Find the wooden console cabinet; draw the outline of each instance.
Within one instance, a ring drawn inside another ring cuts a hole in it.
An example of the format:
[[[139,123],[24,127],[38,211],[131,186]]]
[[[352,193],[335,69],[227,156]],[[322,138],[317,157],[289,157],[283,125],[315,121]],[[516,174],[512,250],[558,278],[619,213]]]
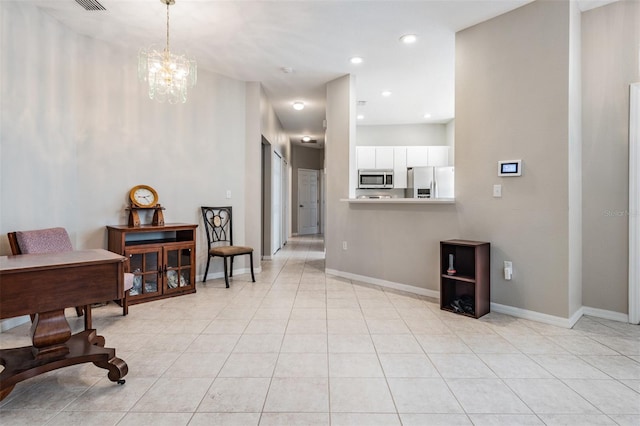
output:
[[[441,256],[440,267],[441,278],[440,283],[440,305],[441,309],[476,318],[480,317],[490,312],[490,243],[484,242],[461,240],[440,241]],[[449,255],[453,255],[454,273],[449,273]]]
[[[127,270],[135,275],[133,288],[129,291],[128,304],[139,303],[196,292],[195,280],[196,258],[196,224],[170,223],[163,225],[143,225],[135,227],[125,225],[107,226],[108,234],[108,249],[129,259]]]

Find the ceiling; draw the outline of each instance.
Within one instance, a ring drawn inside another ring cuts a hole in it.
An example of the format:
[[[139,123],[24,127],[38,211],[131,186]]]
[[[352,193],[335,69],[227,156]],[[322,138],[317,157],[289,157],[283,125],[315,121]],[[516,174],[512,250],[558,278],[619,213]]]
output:
[[[249,1],[178,0],[170,8],[171,52],[186,52],[197,60],[199,68],[244,81],[259,81],[291,141],[298,144],[304,134],[324,145],[325,83],[349,73],[355,75],[357,100],[367,104],[356,108],[363,117],[357,124],[447,123],[454,117],[454,100],[455,32],[527,4],[533,0],[499,0],[343,1],[339,0]],[[159,0],[98,0],[107,11],[87,11],[74,0],[15,0],[24,3],[32,3],[76,32],[132,50],[132,61],[136,61],[135,50],[154,44],[164,46],[166,30],[166,6]],[[613,0],[580,0],[581,9],[585,10]],[[399,41],[403,34],[417,34],[418,41],[407,46]],[[292,108],[293,101],[303,101],[307,107],[298,112]],[[363,63],[354,66],[349,60],[353,56],[363,57]],[[391,91],[391,96],[383,97],[382,91]],[[282,72],[289,67],[293,72]]]

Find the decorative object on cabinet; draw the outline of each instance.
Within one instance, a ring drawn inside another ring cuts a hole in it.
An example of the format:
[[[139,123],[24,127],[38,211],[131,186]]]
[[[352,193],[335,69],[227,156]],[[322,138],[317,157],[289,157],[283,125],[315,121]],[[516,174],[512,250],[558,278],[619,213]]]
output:
[[[11,249],[12,255],[47,253],[55,253],[73,251],[71,241],[65,228],[59,227],[36,230],[9,232],[8,237]],[[124,291],[119,303],[123,306],[123,316],[128,314],[127,296],[129,290],[133,284],[133,276],[125,273],[124,282]],[[85,320],[85,328],[90,328],[91,317],[90,307],[82,306],[75,306],[77,316],[82,316],[84,310],[87,314]]]
[[[160,226],[164,225],[163,207],[158,203],[158,195],[155,189],[147,185],[135,185],[129,192],[130,207],[125,210],[129,211],[128,225],[136,227],[142,224],[140,219],[139,210],[153,209],[154,211],[152,221],[152,225]]]
[[[250,259],[250,266],[252,281],[255,282],[253,266],[253,248],[244,246],[233,246],[232,219],[232,207],[203,207],[201,208],[208,244],[208,257],[203,280],[205,283],[211,259],[217,256],[222,258],[223,262],[226,287],[229,288],[229,279],[233,274],[233,260],[235,256],[244,255],[249,255]],[[230,271],[228,271],[227,264],[227,258],[230,258]]]
[[[170,104],[185,103],[187,99],[188,89],[195,86],[197,79],[197,65],[195,60],[183,55],[171,53],[169,49],[169,6],[175,4],[175,0],[160,0],[161,3],[166,4],[166,47],[161,51],[152,47],[140,51],[138,61],[138,76],[141,82],[148,82],[148,92],[149,98],[162,102],[168,101]]]
[[[454,267],[454,257],[453,253],[448,255],[449,259],[449,266],[446,272],[447,272],[448,275],[455,275],[456,273],[456,271]]]
[[[480,317],[490,312],[490,243],[464,240],[449,240],[440,242],[441,259],[440,264],[440,309],[476,318]],[[455,269],[453,274],[448,273],[452,266],[452,256],[455,260]]]
[[[129,226],[125,225],[107,226],[108,234],[108,250],[123,255],[130,260],[127,266],[129,272],[133,274],[132,288],[129,295],[128,304],[134,304],[196,292],[195,281],[196,252],[195,231],[197,224],[171,223],[163,225],[151,225]]]

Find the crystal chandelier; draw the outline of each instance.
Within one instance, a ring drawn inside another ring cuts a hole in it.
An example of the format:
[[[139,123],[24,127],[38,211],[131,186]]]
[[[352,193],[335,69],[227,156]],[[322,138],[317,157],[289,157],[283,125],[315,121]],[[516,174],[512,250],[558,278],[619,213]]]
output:
[[[160,51],[152,47],[148,49],[139,51],[138,74],[140,80],[148,83],[148,93],[150,98],[162,102],[167,101],[172,104],[185,103],[187,99],[188,89],[193,87],[196,83],[197,77],[197,65],[195,61],[183,55],[172,54],[169,49],[169,6],[175,4],[175,0],[160,0],[167,8],[167,21],[166,46],[164,50]]]

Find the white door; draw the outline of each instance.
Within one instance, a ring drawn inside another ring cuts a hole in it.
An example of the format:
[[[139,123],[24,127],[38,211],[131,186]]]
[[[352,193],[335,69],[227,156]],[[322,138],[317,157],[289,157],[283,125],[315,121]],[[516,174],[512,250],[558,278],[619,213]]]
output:
[[[318,170],[300,169],[298,171],[298,234],[303,235],[314,234],[318,233]]]
[[[272,208],[271,212],[272,232],[272,246],[271,253],[274,254],[282,247],[281,239],[282,235],[281,231],[282,225],[282,174],[281,157],[274,151],[272,161]]]
[[[281,178],[282,176],[281,197],[282,201],[281,216],[282,223],[281,230],[281,247],[287,244],[289,232],[289,211],[290,201],[289,180],[289,175],[288,164],[285,158],[281,160],[282,165]]]

